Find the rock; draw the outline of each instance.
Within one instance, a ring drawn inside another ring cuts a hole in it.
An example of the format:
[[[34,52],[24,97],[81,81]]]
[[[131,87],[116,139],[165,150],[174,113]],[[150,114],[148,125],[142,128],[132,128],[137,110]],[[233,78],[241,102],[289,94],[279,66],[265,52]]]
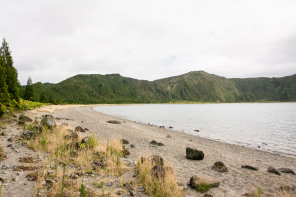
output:
[[[169,129],[172,129],[174,127],[170,126],[169,125]]]
[[[91,138],[91,136],[86,136],[88,137],[84,137],[81,141],[81,143],[88,144]]]
[[[292,170],[288,168],[279,168],[278,171],[282,173],[287,173],[295,175],[295,172]]]
[[[280,175],[280,174],[274,167],[270,166],[267,171],[270,173],[277,174],[275,175]]]
[[[214,187],[219,187],[220,183],[220,182],[213,179],[203,177],[199,177],[195,175],[190,178],[189,186],[194,189],[195,189],[201,184],[207,183],[209,186],[213,188]]]
[[[165,170],[163,166],[161,165],[155,165],[151,170],[150,172],[152,177],[158,178],[160,179],[164,179],[165,177]]]
[[[135,145],[131,144],[130,147],[132,148],[136,148]]]
[[[21,157],[20,159],[19,157],[19,162],[30,163],[34,163],[34,159],[31,157]]]
[[[0,169],[8,169],[10,168],[6,165],[2,165],[2,168]]]
[[[216,161],[212,167],[212,169],[218,172],[228,172],[228,170],[224,163],[220,161],[217,162]]]
[[[151,155],[153,156],[149,156],[148,159],[144,157],[141,157],[141,163],[143,163],[147,161],[147,160],[151,161],[152,165],[159,165],[163,166],[164,165],[164,161],[163,158],[157,155]]]
[[[107,123],[116,124],[121,124],[121,122],[116,120],[110,120],[108,121],[107,122]]]
[[[159,126],[159,128],[165,128],[165,126]]]
[[[80,147],[78,142],[73,141],[71,142],[67,145],[67,149],[73,149],[78,150]]]
[[[124,145],[123,147],[123,151],[122,151],[124,156],[130,155],[130,153],[125,147]]]
[[[34,133],[33,131],[27,130],[26,131],[25,130],[21,136],[21,138],[28,140],[29,140],[33,137]]]
[[[121,140],[122,144],[129,144],[129,142],[130,141],[123,139]]]
[[[213,196],[209,194],[206,194],[202,197],[213,197]]]
[[[186,150],[186,157],[187,159],[196,160],[203,160],[204,156],[204,155],[203,151],[199,151],[199,150],[187,147]]]
[[[194,130],[195,132],[199,132],[199,130]]]
[[[253,170],[257,171],[259,169],[257,167],[253,167],[248,165],[242,165],[241,168],[250,169],[248,170]]]
[[[289,196],[288,194],[295,193],[296,193],[296,186],[295,185],[293,186],[287,186],[283,185],[285,186],[280,186],[280,190],[282,190],[289,193],[286,195]]]
[[[23,126],[25,123],[25,121],[20,120],[16,123],[20,126]]]
[[[7,147],[13,147],[13,145],[12,144],[8,144]]]
[[[71,132],[63,138],[70,140],[77,141],[79,136],[78,136],[77,132]]]
[[[155,142],[157,141],[153,140],[150,142],[150,145],[159,146],[164,146],[164,144],[160,142]]]
[[[28,122],[32,122],[33,121],[30,117],[26,116],[23,114],[21,114],[18,119],[19,121]]]
[[[28,181],[36,181],[38,176],[37,172],[32,172],[28,174],[27,173],[26,177]]]
[[[42,116],[43,118],[41,121],[41,125],[44,126],[45,126],[50,129],[52,129],[56,127],[57,125],[53,119],[53,116],[49,114],[48,115],[44,115]]]
[[[76,133],[77,132],[85,132],[85,131],[82,127],[78,126],[75,128]]]

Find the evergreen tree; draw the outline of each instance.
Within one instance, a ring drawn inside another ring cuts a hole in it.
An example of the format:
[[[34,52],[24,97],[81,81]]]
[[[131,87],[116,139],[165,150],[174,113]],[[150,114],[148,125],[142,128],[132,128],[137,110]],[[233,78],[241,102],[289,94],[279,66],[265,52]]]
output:
[[[33,101],[35,100],[34,97],[34,90],[32,82],[32,79],[29,77],[27,81],[27,83],[24,93],[24,98],[25,100],[29,100]]]
[[[11,99],[15,99],[18,103],[19,99],[19,94],[18,79],[18,75],[17,71],[13,66],[13,61],[10,50],[9,51],[9,46],[5,39],[3,39],[2,45],[0,51],[1,51],[1,55],[4,63],[4,69],[6,80],[6,84],[8,87],[8,92],[11,96]]]
[[[8,87],[6,83],[6,77],[4,65],[4,59],[2,55],[2,53],[0,53],[0,103],[6,105],[8,105],[10,102],[10,100],[8,92]]]

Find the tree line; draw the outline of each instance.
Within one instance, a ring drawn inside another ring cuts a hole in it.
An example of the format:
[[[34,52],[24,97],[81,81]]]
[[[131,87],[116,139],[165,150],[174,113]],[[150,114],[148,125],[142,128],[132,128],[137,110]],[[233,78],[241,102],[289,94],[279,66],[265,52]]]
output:
[[[14,64],[10,49],[9,50],[9,45],[5,39],[3,39],[2,44],[0,50],[0,117],[9,109],[21,109],[20,100],[22,98],[26,100],[35,101],[39,101],[45,103],[56,103],[54,98],[52,96],[46,97],[44,93],[40,93],[42,94],[36,100],[32,80],[29,76],[27,84],[24,90],[21,87],[21,85],[18,79],[18,74],[17,69],[12,65]]]

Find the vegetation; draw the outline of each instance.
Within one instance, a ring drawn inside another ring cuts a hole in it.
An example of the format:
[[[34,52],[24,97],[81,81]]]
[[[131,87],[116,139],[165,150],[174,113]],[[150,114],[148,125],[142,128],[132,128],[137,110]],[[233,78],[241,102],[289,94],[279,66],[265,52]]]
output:
[[[123,77],[118,74],[104,75],[95,74],[87,75],[76,75],[57,84],[44,83],[46,84],[38,83],[34,84],[35,93],[35,97],[44,98],[55,98],[53,102],[60,103],[116,103],[173,103],[214,102],[260,102],[283,101],[296,101],[296,75],[279,78],[264,78],[242,79],[229,79],[211,74],[201,71],[196,72],[190,72],[183,75],[152,81],[139,80]]]
[[[186,195],[184,193],[178,185],[174,175],[173,170],[169,167],[164,167],[164,169],[171,169],[169,170],[165,170],[165,174],[164,177],[156,177],[151,174],[151,170],[153,166],[152,160],[148,158],[148,159],[138,161],[136,168],[139,180],[141,184],[145,187],[147,194],[151,197],[160,197],[167,196],[182,197]]]
[[[196,190],[202,192],[202,193],[206,192],[213,187],[212,186],[212,185],[209,184],[205,182],[204,182],[200,184],[196,187]]]
[[[27,83],[26,87],[24,91],[24,99],[27,100],[33,101],[35,100],[34,95],[34,90],[33,86],[32,79],[29,77],[27,81]]]
[[[43,127],[42,132],[39,132],[38,127],[38,123],[35,119],[35,122],[29,125],[25,125],[24,130],[30,130],[34,132],[34,135],[29,139],[21,141],[30,148],[36,151],[44,151],[48,153],[47,159],[43,161],[46,167],[42,167],[38,168],[38,176],[36,186],[36,195],[41,193],[50,196],[64,196],[64,194],[73,194],[75,197],[78,191],[81,196],[98,196],[93,194],[94,192],[81,182],[84,171],[88,174],[96,174],[101,176],[105,173],[115,176],[121,175],[125,170],[124,164],[118,162],[118,157],[123,156],[123,150],[121,141],[118,139],[112,139],[107,141],[98,139],[93,135],[89,136],[88,141],[83,144],[79,133],[77,138],[70,138],[70,133],[66,128],[61,126],[52,130]],[[94,162],[100,163],[103,166],[99,166],[95,169],[92,167]],[[82,178],[72,178],[78,174]],[[42,184],[45,180],[46,185]],[[78,143],[79,147],[75,145]]]

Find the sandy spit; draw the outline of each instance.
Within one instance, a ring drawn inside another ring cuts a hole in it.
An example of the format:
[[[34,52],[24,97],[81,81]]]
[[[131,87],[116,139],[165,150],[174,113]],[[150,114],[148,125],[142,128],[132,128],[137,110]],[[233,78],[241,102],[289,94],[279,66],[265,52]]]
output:
[[[127,147],[131,154],[129,158],[136,162],[139,157],[154,154],[162,156],[167,164],[174,168],[178,182],[183,186],[187,185],[191,176],[195,175],[212,178],[221,182],[220,187],[211,189],[208,193],[214,196],[227,196],[231,197],[239,196],[254,191],[256,191],[259,186],[266,196],[277,196],[277,192],[281,186],[296,186],[296,175],[282,173],[280,176],[267,172],[268,167],[272,166],[277,169],[280,168],[289,168],[296,172],[296,159],[262,151],[224,143],[189,135],[175,131],[156,127],[136,122],[121,119],[97,112],[93,110],[94,105],[82,106],[73,106],[68,105],[64,106],[48,106],[38,109],[41,113],[51,113],[57,118],[64,118],[73,129],[77,126],[81,126],[89,129],[89,133],[93,133],[100,138],[122,138],[127,140],[136,147],[135,148]],[[195,148],[204,152],[205,156],[202,161],[195,161],[186,159],[186,147]],[[228,167],[228,172],[223,173],[217,172],[211,169],[212,165],[217,161],[222,161]],[[203,196],[204,194],[199,193],[189,188],[186,189],[187,196]],[[259,168],[258,172],[241,168],[242,165],[250,165]],[[151,147],[149,143],[153,140],[163,143],[165,146],[157,147]],[[106,122],[109,120],[119,120],[123,124],[111,124]]]

